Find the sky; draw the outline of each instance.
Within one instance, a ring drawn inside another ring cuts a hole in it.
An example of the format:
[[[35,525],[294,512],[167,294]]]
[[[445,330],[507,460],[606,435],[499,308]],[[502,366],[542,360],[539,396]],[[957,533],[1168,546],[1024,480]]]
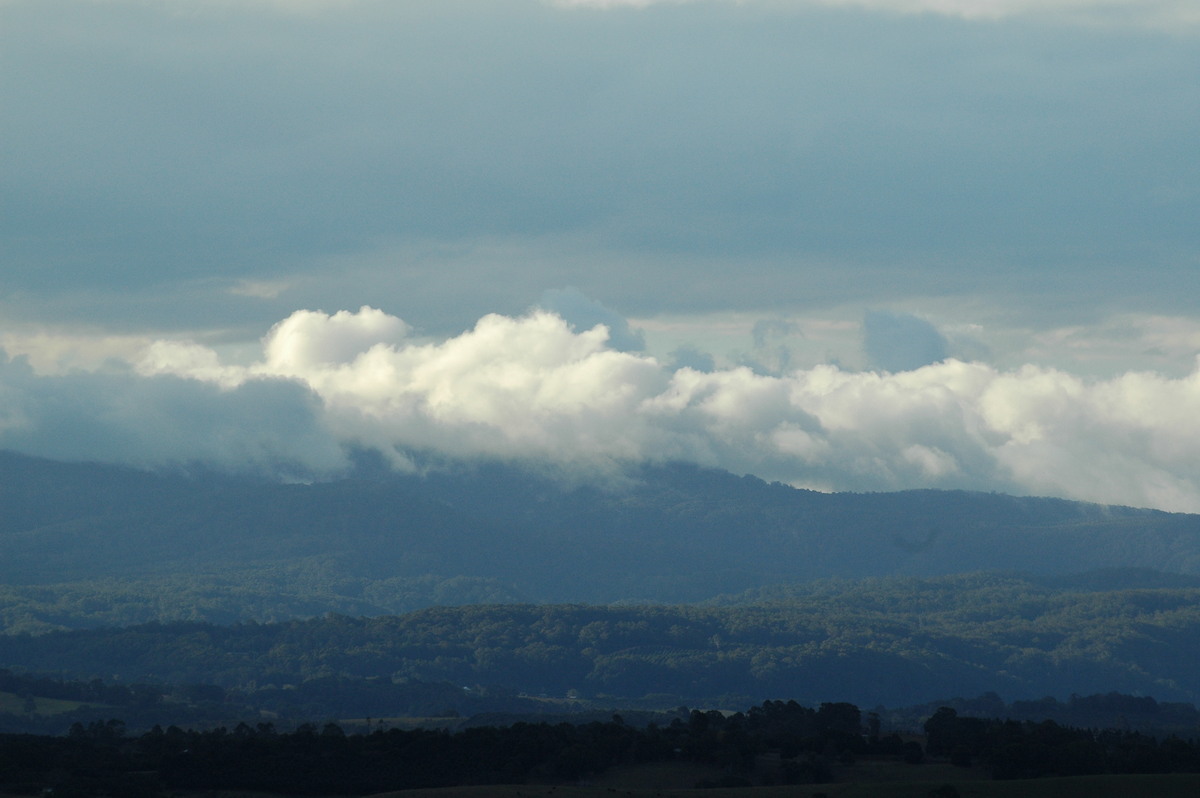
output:
[[[494,458],[567,473],[608,475],[628,464],[682,460],[821,490],[972,488],[1200,513],[1200,6],[1192,0],[272,0],[0,0],[0,447],[47,457],[172,469],[213,468],[302,480],[338,477],[355,449],[376,449],[397,468]]]

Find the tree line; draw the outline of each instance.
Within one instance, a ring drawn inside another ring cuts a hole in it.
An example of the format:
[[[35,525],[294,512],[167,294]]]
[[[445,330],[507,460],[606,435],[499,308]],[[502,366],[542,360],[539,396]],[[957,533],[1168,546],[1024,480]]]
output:
[[[524,694],[620,699],[625,706],[644,699],[648,705],[708,704],[734,708],[786,694],[811,704],[840,698],[868,706],[913,704],[948,695],[977,695],[990,691],[1029,698],[1110,692],[1154,694],[1166,700],[1194,702],[1200,698],[1200,591],[1190,588],[1071,590],[1050,588],[1024,577],[978,574],[952,577],[829,582],[710,605],[479,605],[429,608],[401,616],[355,617],[340,615],[268,624],[162,623],[4,638],[2,667],[86,679],[119,677],[123,683],[209,683],[268,699],[267,691],[300,688],[315,679],[342,691],[340,680],[364,681],[363,690],[385,691],[382,685],[418,682],[507,688]]]
[[[1076,729],[1055,723],[961,717],[952,707],[939,708],[925,723],[925,744],[881,731],[880,717],[845,702],[826,703],[815,708],[777,699],[738,713],[692,710],[663,725],[633,726],[618,715],[592,723],[523,723],[469,728],[458,732],[377,728],[363,733],[349,733],[336,723],[306,724],[286,733],[265,722],[199,730],[157,726],[138,736],[127,735],[123,721],[113,719],[74,724],[64,737],[0,734],[0,787],[20,795],[51,788],[56,796],[122,795],[131,798],[155,798],[174,790],[249,790],[294,794],[353,795],[422,787],[534,783],[572,783],[624,764],[682,761],[706,764],[716,776],[696,786],[822,783],[832,779],[838,766],[866,757],[897,760],[915,768],[932,759],[985,768],[994,778],[1032,778],[1061,775],[1200,772],[1200,744],[1173,736],[1161,739],[1129,731]]]

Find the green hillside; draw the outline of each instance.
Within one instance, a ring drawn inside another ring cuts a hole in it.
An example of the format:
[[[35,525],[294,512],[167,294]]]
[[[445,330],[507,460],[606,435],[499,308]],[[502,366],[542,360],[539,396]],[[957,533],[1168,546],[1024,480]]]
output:
[[[352,478],[330,483],[286,485],[201,475],[158,475],[101,465],[54,463],[0,452],[0,622],[7,633],[184,619],[219,622],[283,620],[335,612],[351,615],[399,614],[430,606],[475,603],[694,603],[777,585],[832,578],[941,575],[988,570],[1054,576],[1114,568],[1141,568],[1176,575],[1176,586],[1195,585],[1200,573],[1200,517],[1054,500],[961,492],[915,491],[885,494],[823,494],[682,465],[640,468],[598,487],[498,465],[406,476],[364,468]]]
[[[732,599],[704,606],[483,605],[429,608],[404,615],[361,618],[334,615],[303,621],[225,626],[182,622],[7,638],[0,666],[138,681],[178,683],[209,682],[230,687],[299,685],[318,678],[405,680],[502,687],[535,695],[644,699],[661,706],[676,703],[732,704],[783,696],[807,702],[847,700],[867,706],[903,704],[994,691],[1006,696],[1033,698],[1119,691],[1194,702],[1200,695],[1200,588],[1130,588],[1111,590],[1048,587],[1037,579],[984,575],[833,582],[775,590],[775,597],[741,604]]]

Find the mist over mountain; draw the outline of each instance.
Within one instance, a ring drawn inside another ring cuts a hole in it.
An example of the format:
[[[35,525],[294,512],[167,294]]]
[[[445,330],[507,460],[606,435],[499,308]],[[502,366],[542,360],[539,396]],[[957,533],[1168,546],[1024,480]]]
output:
[[[685,465],[637,468],[604,484],[584,484],[508,465],[490,464],[404,475],[363,462],[354,478],[315,484],[282,484],[225,477],[156,474],[107,465],[58,463],[7,453],[0,456],[0,570],[7,627],[32,631],[86,625],[186,618],[222,621],[306,617],[330,611],[375,616],[439,604],[531,602],[693,602],[818,579],[941,575],[975,571],[1006,571],[1051,577],[1102,569],[1135,568],[1185,575],[1200,574],[1200,517],[1050,499],[932,490],[871,494],[825,494]]]

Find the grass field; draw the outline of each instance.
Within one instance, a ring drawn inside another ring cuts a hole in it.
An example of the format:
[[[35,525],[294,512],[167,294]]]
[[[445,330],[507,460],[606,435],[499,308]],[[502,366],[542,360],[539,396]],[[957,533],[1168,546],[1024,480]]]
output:
[[[56,715],[74,710],[84,705],[80,702],[39,697],[33,698],[35,713],[45,716]],[[12,693],[0,692],[0,712],[16,714],[26,714],[26,699]],[[90,705],[96,707],[102,707],[102,705]]]
[[[822,798],[928,798],[944,785],[951,784],[962,798],[1161,798],[1196,798],[1200,793],[1200,774],[1170,774],[1165,775],[1099,776],[1003,781],[980,780],[952,781],[939,780],[877,783],[868,782],[740,788],[685,789],[621,788],[612,786],[498,785],[409,790],[383,793],[363,798]],[[179,798],[285,798],[277,794],[231,790],[220,791],[172,792]],[[1,791],[0,798],[19,798]],[[346,798],[340,795],[325,798]]]
[[[597,786],[580,787],[515,785],[415,790],[382,794],[370,798],[810,798],[823,795],[829,798],[929,798],[933,791],[945,784],[952,784],[962,798],[1129,798],[1135,796],[1150,798],[1196,798],[1200,793],[1200,774],[1171,774],[1167,775],[1101,776],[1004,781],[977,780],[957,781],[870,782],[742,788],[716,788],[700,790],[668,789],[625,789]]]
[[[393,717],[371,718],[346,718],[338,719],[337,723],[348,733],[363,733],[368,730],[383,729],[389,729],[412,730],[417,729],[446,730],[453,731],[458,729],[465,723],[466,719],[459,717],[415,717],[397,716]]]

